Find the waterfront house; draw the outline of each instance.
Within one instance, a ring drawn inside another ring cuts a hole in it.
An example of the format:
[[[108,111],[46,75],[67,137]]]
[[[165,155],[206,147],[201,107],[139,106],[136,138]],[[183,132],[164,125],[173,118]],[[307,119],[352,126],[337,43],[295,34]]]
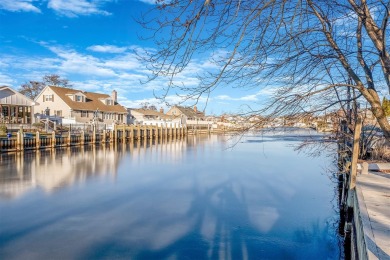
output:
[[[164,114],[164,111],[161,107],[160,111],[158,111],[150,109],[128,109],[129,113],[130,120],[129,122],[133,124],[147,125],[168,126],[166,127],[174,126],[178,126],[182,125],[181,117],[175,117],[171,115]]]
[[[36,113],[42,114],[46,116],[55,116],[61,118],[63,123],[91,123],[95,122],[109,124],[118,123],[127,123],[127,110],[117,102],[117,93],[114,89],[111,95],[91,92],[67,88],[52,86],[46,86],[35,100],[40,103],[35,108]]]
[[[176,106],[171,107],[169,111],[168,110],[167,115],[171,115],[177,118],[184,118],[185,121],[190,120],[204,120],[205,116],[206,115],[202,112],[198,111],[196,106],[192,107],[194,108],[180,106],[174,105]]]
[[[39,104],[20,93],[7,86],[0,86],[0,124],[31,124],[33,121],[33,116],[34,110],[33,112],[34,105]]]
[[[197,110],[197,108],[195,105],[193,108],[180,106],[175,105],[166,113],[174,118],[173,120],[178,120],[182,124],[187,126],[187,127],[199,129],[201,128],[205,128],[209,129],[211,127],[212,123],[211,121],[206,121],[206,118],[204,113]]]
[[[129,114],[132,120],[132,123],[146,123],[149,121],[156,121],[169,120],[172,118],[171,117],[163,113],[163,110],[158,111],[150,109],[129,109]]]

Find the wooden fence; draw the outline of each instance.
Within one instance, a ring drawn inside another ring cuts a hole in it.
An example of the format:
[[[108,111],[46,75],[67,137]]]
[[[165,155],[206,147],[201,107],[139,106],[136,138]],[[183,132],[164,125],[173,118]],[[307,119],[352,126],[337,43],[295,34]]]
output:
[[[21,127],[15,135],[0,138],[0,153],[9,152],[30,150],[54,148],[59,147],[65,147],[90,144],[115,143],[144,139],[161,138],[179,138],[187,135],[187,128],[182,126],[162,127],[164,126],[148,126],[144,125],[140,126],[130,125],[116,125],[112,131],[107,130],[87,132],[83,131],[73,132],[62,132],[42,133],[38,131],[34,133],[25,133]]]

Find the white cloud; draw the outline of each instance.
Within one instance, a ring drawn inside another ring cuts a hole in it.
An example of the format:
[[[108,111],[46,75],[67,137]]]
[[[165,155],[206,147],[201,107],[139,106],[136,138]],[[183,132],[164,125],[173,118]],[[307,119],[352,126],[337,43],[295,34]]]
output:
[[[105,77],[109,77],[116,76],[116,73],[112,70],[105,67],[103,63],[93,56],[80,54],[73,50],[68,50],[58,47],[54,47],[52,46],[47,48],[53,52],[61,58],[62,58],[60,67],[58,68],[62,71],[68,73],[72,73],[84,75]]]
[[[111,53],[122,53],[126,51],[128,49],[125,47],[119,47],[112,45],[95,45],[88,47],[87,50],[94,51],[94,52]]]
[[[142,67],[139,60],[133,55],[135,54],[125,54],[120,56],[119,56],[112,59],[108,60],[105,62],[105,66],[109,67],[109,68],[125,70],[137,70],[141,68]]]
[[[258,101],[258,95],[256,94],[252,94],[254,95],[249,95],[241,97],[233,97],[226,95],[220,95],[213,98],[219,100],[232,101]]]
[[[36,0],[1,0],[0,3],[0,9],[1,9],[13,12],[34,12],[39,13],[42,11],[32,4]]]
[[[154,97],[134,100],[130,100],[125,98],[118,98],[122,101],[119,102],[126,107],[135,108],[139,108],[143,104],[147,103],[151,105],[155,105],[158,109],[163,108],[165,112],[167,112],[171,106],[178,104],[182,105],[183,106],[192,106],[197,102],[194,100],[186,100],[185,98],[175,95],[170,95],[165,97],[165,102],[160,99]],[[206,98],[202,98],[198,100],[197,105],[199,110],[203,109],[202,104],[203,106],[206,102]]]
[[[219,95],[215,97],[213,98],[217,100],[228,101],[247,101],[256,102],[260,100],[261,99],[263,99],[273,95],[278,88],[275,86],[269,86],[269,87],[261,89],[254,94],[242,96],[240,97],[234,97],[227,95]]]
[[[0,73],[0,86],[12,86],[14,82],[14,81],[10,76]]]
[[[50,8],[62,15],[69,17],[76,17],[82,15],[91,15],[95,14],[102,15],[110,15],[112,14],[99,8],[103,3],[108,1],[100,0],[89,1],[87,0],[49,0],[48,4],[48,8]]]
[[[156,4],[156,0],[138,0],[141,2],[148,4]]]
[[[9,66],[8,64],[3,61],[0,60],[0,68],[5,68]]]

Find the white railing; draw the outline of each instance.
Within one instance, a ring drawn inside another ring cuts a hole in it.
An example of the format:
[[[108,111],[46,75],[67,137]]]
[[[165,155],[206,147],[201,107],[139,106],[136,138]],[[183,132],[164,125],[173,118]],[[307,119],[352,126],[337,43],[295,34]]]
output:
[[[186,123],[188,125],[196,125],[203,126],[212,125],[213,123],[212,121],[196,120],[187,120]]]
[[[74,117],[63,117],[62,120],[62,124],[76,124],[76,118]]]
[[[183,125],[179,122],[170,121],[154,120],[147,120],[137,121],[137,120],[133,123],[136,125],[149,125],[163,127],[179,127]]]

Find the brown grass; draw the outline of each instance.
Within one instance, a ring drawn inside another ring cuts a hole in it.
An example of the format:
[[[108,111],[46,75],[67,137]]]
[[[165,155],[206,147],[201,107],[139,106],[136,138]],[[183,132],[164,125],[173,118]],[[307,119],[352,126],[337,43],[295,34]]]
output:
[[[383,140],[378,141],[374,149],[373,150],[372,155],[370,159],[374,161],[389,162],[390,162],[390,145],[386,140],[382,139]]]

